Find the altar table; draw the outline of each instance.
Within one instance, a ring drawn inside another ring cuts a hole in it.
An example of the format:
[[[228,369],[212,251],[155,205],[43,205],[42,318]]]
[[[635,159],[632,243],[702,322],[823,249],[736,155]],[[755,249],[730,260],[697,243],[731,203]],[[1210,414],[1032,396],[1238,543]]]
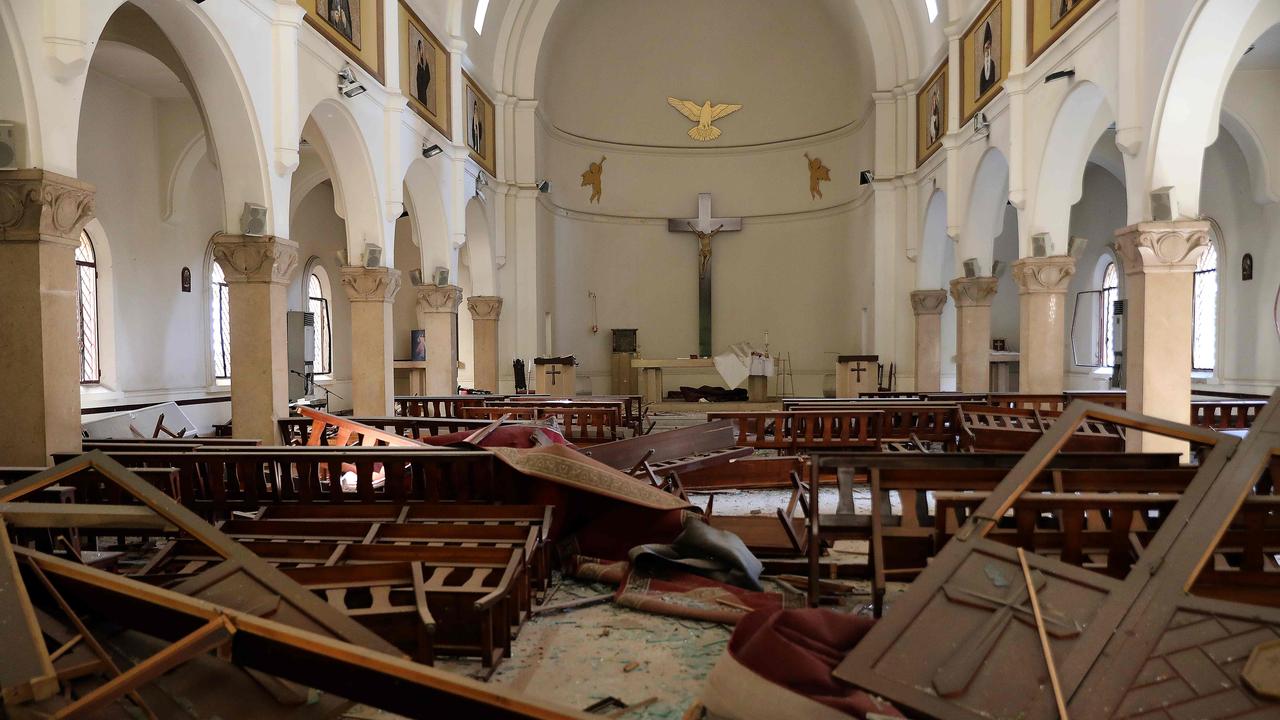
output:
[[[703,358],[635,359],[631,363],[633,368],[640,370],[640,393],[645,403],[661,402],[664,398],[663,369],[683,369],[687,368],[715,370],[714,358],[709,357]]]

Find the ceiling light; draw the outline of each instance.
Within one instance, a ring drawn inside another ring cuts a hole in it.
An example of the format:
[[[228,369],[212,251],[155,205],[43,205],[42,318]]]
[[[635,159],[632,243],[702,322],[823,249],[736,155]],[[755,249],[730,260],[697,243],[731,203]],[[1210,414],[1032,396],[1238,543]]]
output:
[[[422,150],[422,154],[424,158],[431,158],[442,153],[443,151],[441,147],[437,144],[426,145],[425,141]]]
[[[366,92],[366,87],[359,83],[349,63],[341,69],[338,74],[338,91],[345,97],[352,98]]]

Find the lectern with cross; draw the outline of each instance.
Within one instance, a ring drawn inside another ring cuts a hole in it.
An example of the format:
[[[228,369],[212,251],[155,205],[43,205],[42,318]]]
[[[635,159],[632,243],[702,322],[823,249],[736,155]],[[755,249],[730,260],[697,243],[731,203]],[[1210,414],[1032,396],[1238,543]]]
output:
[[[711,205],[711,193],[700,193],[698,197],[698,217],[687,219],[669,219],[668,231],[673,232],[693,232],[699,241],[699,262],[698,267],[699,289],[699,355],[706,357],[712,354],[712,321],[711,276],[710,268],[712,250],[711,239],[721,231],[739,231],[742,227],[742,218],[712,218]]]
[[[879,368],[878,355],[841,355],[837,357],[836,390],[836,398],[851,398],[878,390],[878,372]]]

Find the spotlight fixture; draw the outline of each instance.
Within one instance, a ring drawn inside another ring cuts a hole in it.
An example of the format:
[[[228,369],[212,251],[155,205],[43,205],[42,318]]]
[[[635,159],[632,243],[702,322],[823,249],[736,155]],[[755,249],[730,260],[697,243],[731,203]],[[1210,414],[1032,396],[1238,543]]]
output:
[[[980,111],[973,116],[973,125],[974,133],[980,136],[985,136],[989,135],[990,129],[990,123],[984,112]]]
[[[437,144],[426,145],[425,140],[422,150],[422,154],[424,158],[431,158],[442,153],[443,151],[441,147]]]
[[[867,185],[872,183],[875,179],[872,171],[868,170],[864,170],[859,172],[859,185]]]
[[[1075,73],[1075,69],[1063,69],[1065,70],[1056,71],[1045,76],[1044,82],[1047,83],[1060,79],[1068,79],[1074,77]]]
[[[551,185],[550,181],[545,179],[539,182],[538,182],[536,186],[539,192],[544,194],[549,193],[551,189]]]
[[[341,69],[338,74],[338,91],[345,97],[352,98],[366,92],[366,88],[358,82],[354,72],[349,64]]]

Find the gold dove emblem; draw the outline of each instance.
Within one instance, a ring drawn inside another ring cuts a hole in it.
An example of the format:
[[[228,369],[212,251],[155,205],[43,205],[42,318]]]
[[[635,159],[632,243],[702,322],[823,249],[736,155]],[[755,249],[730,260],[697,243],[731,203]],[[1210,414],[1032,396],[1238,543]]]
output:
[[[709,100],[700,105],[692,101],[668,97],[667,101],[674,108],[689,119],[698,124],[688,131],[688,135],[696,141],[711,141],[721,136],[721,130],[713,126],[713,122],[742,108],[742,104],[724,104],[712,105]]]

